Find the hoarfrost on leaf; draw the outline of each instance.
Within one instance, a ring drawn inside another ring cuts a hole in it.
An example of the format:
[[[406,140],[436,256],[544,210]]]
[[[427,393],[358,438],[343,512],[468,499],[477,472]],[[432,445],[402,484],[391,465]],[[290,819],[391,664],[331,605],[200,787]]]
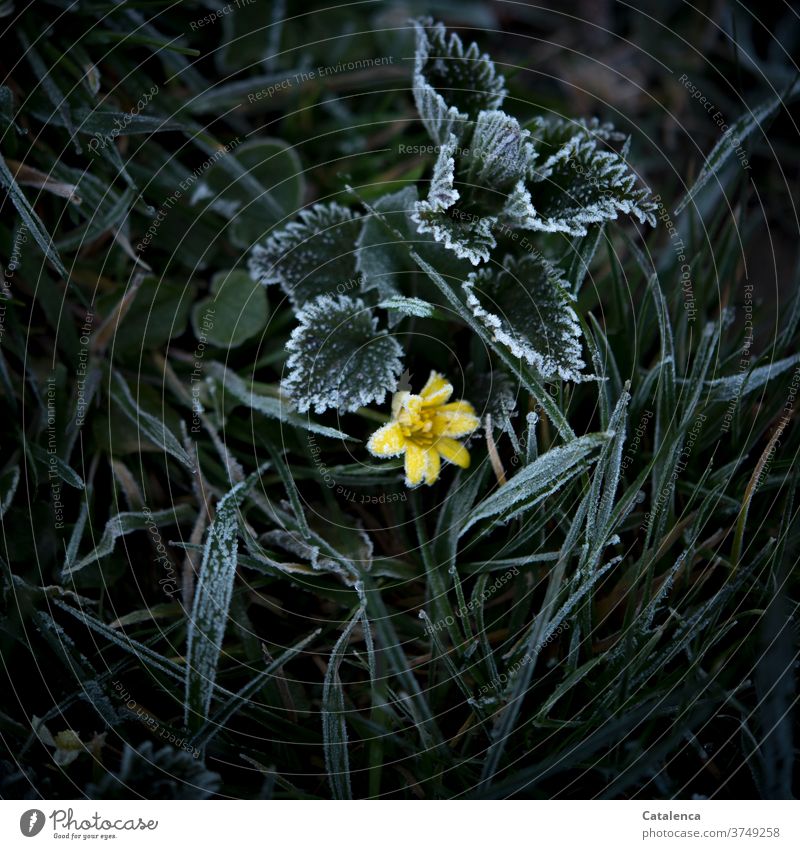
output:
[[[470,120],[483,109],[496,109],[501,106],[506,93],[503,76],[498,74],[488,55],[480,53],[477,44],[473,43],[465,50],[459,36],[453,33],[448,34],[444,25],[427,18],[415,21],[416,42],[415,63],[413,82],[415,102],[422,121],[433,140],[443,145],[453,133],[459,139]]]
[[[354,248],[361,229],[361,219],[358,214],[335,202],[318,204],[300,213],[299,219],[270,235],[264,243],[255,247],[248,263],[249,271],[254,280],[264,285],[278,284],[288,296],[296,309],[320,294],[340,292],[342,286],[357,288],[359,279]]]
[[[581,329],[561,270],[540,256],[531,254],[518,259],[507,255],[500,269],[486,267],[471,273],[463,285],[469,306],[473,313],[514,356],[522,359],[535,368],[544,379],[558,378],[574,381],[584,380],[580,341]]]
[[[401,357],[402,351],[397,341],[384,330],[377,330],[377,319],[363,301],[345,296],[321,295],[298,311],[299,324],[293,331],[286,347],[290,353],[286,364],[287,374],[282,383],[283,390],[294,400],[300,412],[306,412],[312,407],[317,414],[332,408],[342,412],[352,412],[373,402],[383,403],[387,391],[394,391],[403,368]]]
[[[616,219],[620,213],[634,216],[641,222],[655,226],[657,206],[648,188],[637,185],[637,177],[622,157],[614,151],[598,149],[598,138],[582,131],[575,134],[549,156],[538,159],[530,189],[537,212],[536,220],[531,224],[531,229],[547,232],[560,232],[575,236],[587,235],[589,225]]]

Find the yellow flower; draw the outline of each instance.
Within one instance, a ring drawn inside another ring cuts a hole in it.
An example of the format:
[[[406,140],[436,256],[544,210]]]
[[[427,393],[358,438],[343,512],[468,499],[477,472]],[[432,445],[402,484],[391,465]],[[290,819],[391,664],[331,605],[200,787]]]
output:
[[[411,488],[423,482],[429,485],[437,481],[442,459],[466,469],[470,463],[469,451],[456,439],[471,434],[480,424],[471,403],[462,400],[448,403],[454,387],[441,375],[433,371],[419,395],[404,391],[396,392],[392,400],[392,420],[372,434],[367,444],[368,450],[375,456],[385,458],[405,455],[406,484]]]

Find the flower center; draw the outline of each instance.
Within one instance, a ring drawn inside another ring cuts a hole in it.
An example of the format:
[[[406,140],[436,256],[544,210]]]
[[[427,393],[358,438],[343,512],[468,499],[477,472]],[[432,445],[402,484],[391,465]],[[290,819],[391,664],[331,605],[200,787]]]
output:
[[[398,417],[398,422],[405,437],[420,445],[430,445],[434,442],[433,421],[436,410],[423,408],[418,410],[403,410]]]

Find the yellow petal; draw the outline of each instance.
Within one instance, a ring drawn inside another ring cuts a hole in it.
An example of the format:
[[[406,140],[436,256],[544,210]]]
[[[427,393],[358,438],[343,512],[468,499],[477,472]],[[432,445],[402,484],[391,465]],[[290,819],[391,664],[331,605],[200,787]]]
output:
[[[406,484],[411,487],[418,486],[422,481],[426,471],[428,464],[427,450],[421,447],[412,441],[407,442],[405,456],[405,466]]]
[[[441,405],[446,403],[452,394],[453,390],[452,386],[442,375],[435,371],[432,371],[428,380],[420,394],[423,399],[423,406],[428,407]]]
[[[381,457],[393,457],[402,454],[406,447],[406,440],[398,423],[396,422],[390,422],[380,428],[372,434],[367,444],[367,448],[374,456]]]
[[[443,458],[449,462],[464,468],[468,468],[470,464],[470,456],[468,450],[461,443],[454,439],[446,437],[441,437],[435,442],[434,447]]]
[[[422,410],[423,400],[421,396],[404,391],[395,396],[396,399],[400,396],[398,400],[393,401],[393,418],[398,419],[407,423],[418,419]]]
[[[396,419],[410,394],[407,390],[403,390],[394,394],[392,400],[392,418]]]
[[[460,401],[445,405],[436,411],[433,426],[434,435],[448,437],[461,437],[469,434],[478,428],[480,423],[471,404],[465,401]]]
[[[438,478],[441,466],[440,456],[438,452],[435,448],[427,448],[426,455],[427,462],[425,474],[425,482],[429,485],[433,484]]]

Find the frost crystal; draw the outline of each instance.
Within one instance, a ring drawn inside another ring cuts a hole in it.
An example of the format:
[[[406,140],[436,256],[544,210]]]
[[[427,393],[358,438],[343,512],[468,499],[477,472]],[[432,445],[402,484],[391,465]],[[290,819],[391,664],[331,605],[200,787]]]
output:
[[[540,256],[528,255],[518,259],[507,256],[500,270],[487,267],[471,273],[463,286],[467,296],[467,303],[473,313],[513,355],[535,367],[544,379],[560,378],[573,381],[585,380],[580,342],[581,330],[560,270]]]
[[[331,408],[349,413],[373,402],[383,403],[387,391],[394,391],[403,368],[401,357],[402,350],[394,338],[377,329],[377,319],[362,300],[341,296],[321,295],[304,306],[298,313],[299,324],[292,333],[286,347],[290,354],[286,365],[288,373],[281,386],[295,402],[300,412],[307,412],[312,406],[317,414]]]
[[[254,280],[264,285],[278,284],[289,297],[295,309],[320,294],[347,291],[358,288],[359,283],[354,246],[361,228],[361,218],[347,208],[332,202],[325,204],[318,204],[300,213],[300,221],[290,223],[270,236],[265,243],[254,248],[248,265],[249,271]]]

